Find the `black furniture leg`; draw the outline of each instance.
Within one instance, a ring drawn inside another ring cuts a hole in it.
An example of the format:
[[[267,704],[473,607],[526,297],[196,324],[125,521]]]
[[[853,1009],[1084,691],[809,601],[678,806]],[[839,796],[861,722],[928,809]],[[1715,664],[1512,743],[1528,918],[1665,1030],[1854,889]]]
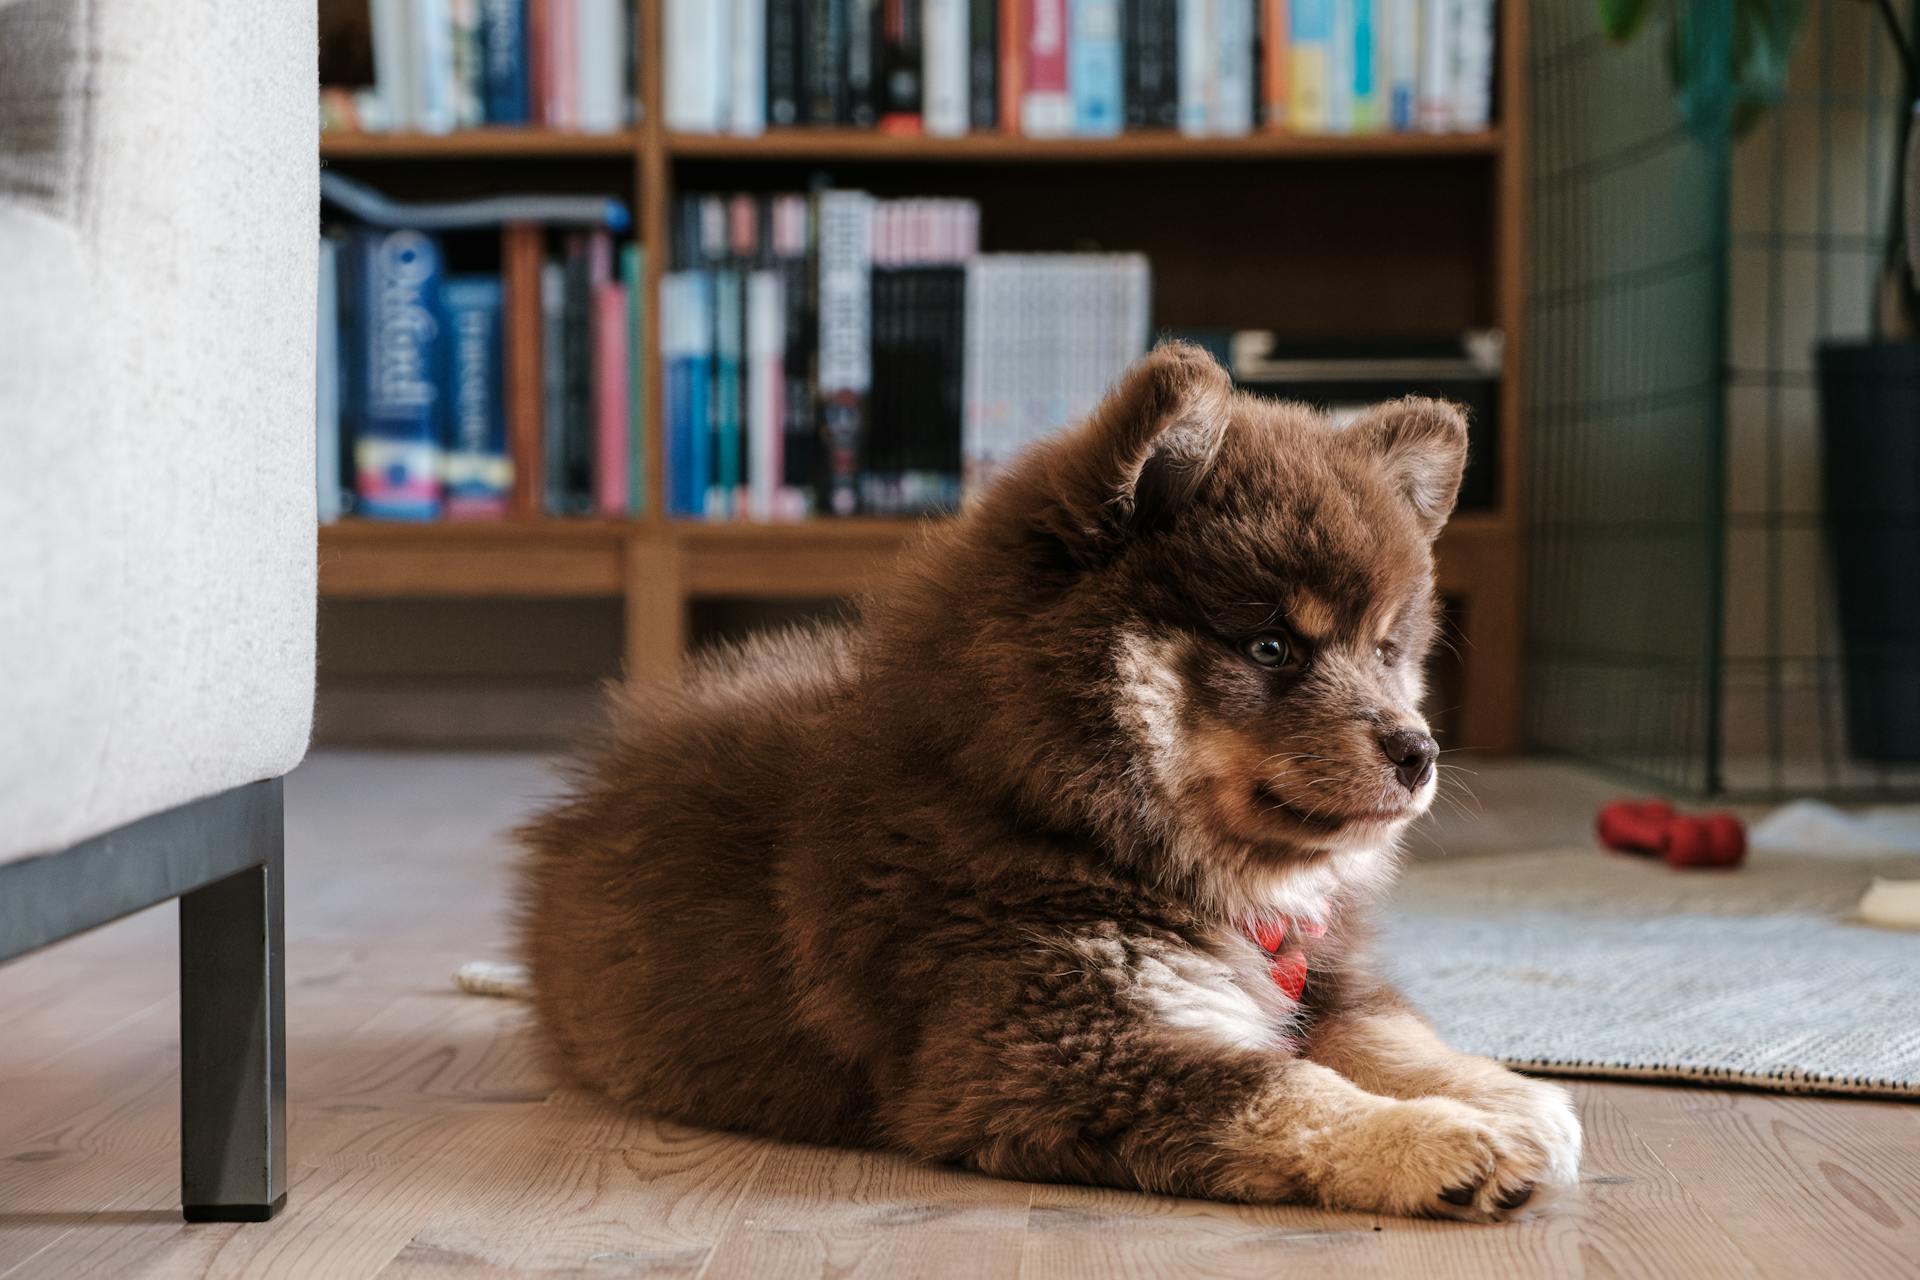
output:
[[[278,783],[271,795],[272,819],[251,826],[258,864],[182,895],[180,901],[183,1213],[188,1222],[255,1222],[268,1220],[286,1201],[286,1139],[284,1033],[283,838]]]

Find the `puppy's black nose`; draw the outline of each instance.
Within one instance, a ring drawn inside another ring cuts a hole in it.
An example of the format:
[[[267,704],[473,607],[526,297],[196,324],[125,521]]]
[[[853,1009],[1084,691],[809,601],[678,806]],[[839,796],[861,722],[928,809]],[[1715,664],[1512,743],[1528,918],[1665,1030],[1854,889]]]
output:
[[[1430,735],[1422,731],[1404,728],[1396,728],[1379,734],[1379,743],[1385,757],[1393,765],[1402,784],[1411,792],[1418,791],[1430,777],[1438,752],[1437,743]]]

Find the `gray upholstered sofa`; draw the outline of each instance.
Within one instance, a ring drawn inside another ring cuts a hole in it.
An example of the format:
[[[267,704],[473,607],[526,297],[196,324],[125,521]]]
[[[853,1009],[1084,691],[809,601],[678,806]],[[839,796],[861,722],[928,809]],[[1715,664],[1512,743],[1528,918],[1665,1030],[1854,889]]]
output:
[[[314,662],[314,335],[317,213],[315,5],[284,0],[0,0],[0,961],[173,896],[181,897],[184,1206],[189,1219],[264,1219],[285,1193],[280,777],[302,758],[309,734]]]

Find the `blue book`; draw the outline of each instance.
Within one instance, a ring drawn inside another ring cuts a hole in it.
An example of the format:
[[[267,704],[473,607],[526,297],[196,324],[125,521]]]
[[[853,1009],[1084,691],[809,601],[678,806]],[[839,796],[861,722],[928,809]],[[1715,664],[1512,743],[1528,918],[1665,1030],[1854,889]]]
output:
[[[504,392],[503,297],[501,282],[496,277],[464,277],[447,280],[441,294],[449,338],[447,435],[443,447],[443,499],[448,517],[497,518],[506,514],[513,473],[507,445]]]
[[[710,413],[712,321],[712,276],[706,272],[682,271],[665,278],[662,285],[663,306],[669,314],[663,319],[663,356],[672,355],[666,362],[668,413],[668,502],[670,514],[686,517],[703,517],[710,469]]]
[[[428,520],[439,515],[439,449],[445,415],[442,291],[443,262],[439,246],[431,235],[415,230],[367,231],[359,237],[360,288],[358,297],[361,375],[355,381],[361,397],[355,443],[355,471],[360,513],[373,518]]]
[[[712,407],[713,471],[707,478],[706,512],[710,518],[727,519],[735,514],[735,496],[744,481],[740,465],[743,422],[743,398],[744,276],[739,270],[723,269],[714,273],[714,386]]]
[[[527,0],[479,0],[483,114],[487,124],[525,124],[530,119],[526,10]]]
[[[1106,136],[1120,133],[1124,124],[1123,71],[1120,0],[1071,0],[1068,58],[1068,82],[1072,101],[1074,130],[1077,135]]]

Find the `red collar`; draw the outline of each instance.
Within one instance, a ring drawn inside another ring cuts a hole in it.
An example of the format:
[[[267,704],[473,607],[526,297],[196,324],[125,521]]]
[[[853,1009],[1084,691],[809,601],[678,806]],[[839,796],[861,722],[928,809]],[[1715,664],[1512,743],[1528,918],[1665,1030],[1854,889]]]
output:
[[[1326,931],[1324,924],[1284,916],[1265,919],[1247,926],[1242,932],[1269,956],[1269,975],[1276,985],[1292,1000],[1298,1002],[1302,997],[1308,974],[1308,963],[1305,949],[1306,940],[1322,937]]]

